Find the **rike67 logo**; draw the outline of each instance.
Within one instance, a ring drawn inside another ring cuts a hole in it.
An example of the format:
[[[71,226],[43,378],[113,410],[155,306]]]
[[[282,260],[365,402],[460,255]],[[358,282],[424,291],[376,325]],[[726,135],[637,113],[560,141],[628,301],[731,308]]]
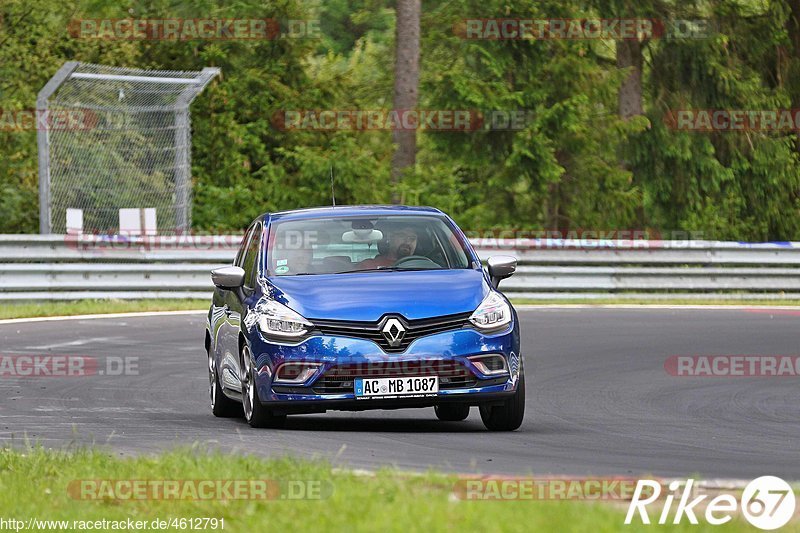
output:
[[[739,509],[750,524],[762,530],[775,530],[787,524],[794,514],[796,504],[794,491],[788,483],[780,478],[772,476],[764,476],[751,481],[745,488],[739,501],[731,494],[721,494],[706,502],[707,493],[692,499],[694,480],[688,479],[684,484],[679,481],[672,481],[668,486],[669,491],[661,508],[656,502],[661,497],[662,485],[654,480],[638,480],[624,523],[629,526],[637,514],[643,524],[651,524],[651,519],[647,506],[654,504],[652,509],[654,521],[659,509],[657,523],[662,525],[670,522],[673,504],[677,499],[677,503],[671,523],[677,525],[685,519],[692,524],[698,524],[697,516],[704,505],[704,517],[706,522],[713,525],[721,525],[730,522]]]

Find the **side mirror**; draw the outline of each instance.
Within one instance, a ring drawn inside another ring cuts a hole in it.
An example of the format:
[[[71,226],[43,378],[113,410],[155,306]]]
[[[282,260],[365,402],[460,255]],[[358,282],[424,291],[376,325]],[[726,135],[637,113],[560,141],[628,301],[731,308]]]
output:
[[[512,256],[494,256],[487,259],[488,270],[494,287],[497,288],[501,280],[509,277],[514,274],[517,266],[517,259]]]
[[[211,274],[212,280],[215,286],[222,289],[230,290],[234,290],[243,286],[245,274],[245,271],[241,268],[237,266],[227,266],[212,270]]]

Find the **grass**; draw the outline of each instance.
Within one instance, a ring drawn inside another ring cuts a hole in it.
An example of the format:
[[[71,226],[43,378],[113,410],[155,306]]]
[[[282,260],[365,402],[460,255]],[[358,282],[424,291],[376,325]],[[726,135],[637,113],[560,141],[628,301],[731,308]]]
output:
[[[39,448],[17,449],[0,449],[0,518],[56,520],[144,520],[198,517],[224,519],[225,531],[309,530],[314,531],[585,531],[651,530],[654,526],[623,526],[626,505],[569,501],[467,501],[453,497],[455,477],[432,472],[420,475],[410,475],[391,470],[381,470],[372,477],[334,469],[328,463],[287,458],[266,460],[242,455],[224,455],[194,447],[151,456],[120,459],[96,450],[50,451]],[[320,499],[224,500],[89,500],[72,497],[68,491],[71,481],[86,480],[298,480],[317,482],[326,496]],[[701,525],[668,526],[671,531],[736,531],[748,529],[741,518],[723,526],[710,526],[701,520]]]
[[[121,300],[109,299],[107,300],[85,300],[41,302],[31,302],[27,301],[6,303],[0,304],[0,319],[77,315],[111,313],[161,311],[192,310],[207,309],[211,300],[179,299],[165,299]]]

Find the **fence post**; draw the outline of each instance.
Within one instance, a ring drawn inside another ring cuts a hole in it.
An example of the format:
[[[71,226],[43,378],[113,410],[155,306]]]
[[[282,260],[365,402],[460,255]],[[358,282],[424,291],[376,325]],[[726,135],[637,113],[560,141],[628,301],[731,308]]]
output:
[[[50,207],[50,156],[48,99],[79,65],[79,62],[71,61],[64,64],[46,84],[37,95],[36,116],[38,155],[39,196],[40,208],[40,234],[50,234],[52,230]]]
[[[191,195],[191,127],[189,109],[189,105],[196,95],[196,91],[192,88],[188,88],[181,93],[176,102],[175,129],[175,180],[176,202],[176,231],[181,232],[190,230],[192,222],[191,217],[192,200]],[[220,72],[218,68],[208,67],[203,69],[198,77],[197,82],[200,86],[204,86]]]

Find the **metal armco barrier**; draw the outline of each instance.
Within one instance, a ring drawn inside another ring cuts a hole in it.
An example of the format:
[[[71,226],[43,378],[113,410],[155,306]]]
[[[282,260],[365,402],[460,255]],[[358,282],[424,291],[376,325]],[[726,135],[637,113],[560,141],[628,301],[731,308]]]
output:
[[[800,298],[800,243],[749,243],[702,241],[626,241],[533,239],[519,240],[482,239],[472,241],[482,259],[495,255],[513,255],[519,259],[517,274],[501,283],[501,289],[512,298],[550,299],[555,300],[614,298],[637,298],[739,299],[749,297],[780,300]],[[44,235],[0,235],[0,300],[107,298],[208,298],[212,289],[209,270],[232,262],[242,236],[171,236],[138,238]]]

